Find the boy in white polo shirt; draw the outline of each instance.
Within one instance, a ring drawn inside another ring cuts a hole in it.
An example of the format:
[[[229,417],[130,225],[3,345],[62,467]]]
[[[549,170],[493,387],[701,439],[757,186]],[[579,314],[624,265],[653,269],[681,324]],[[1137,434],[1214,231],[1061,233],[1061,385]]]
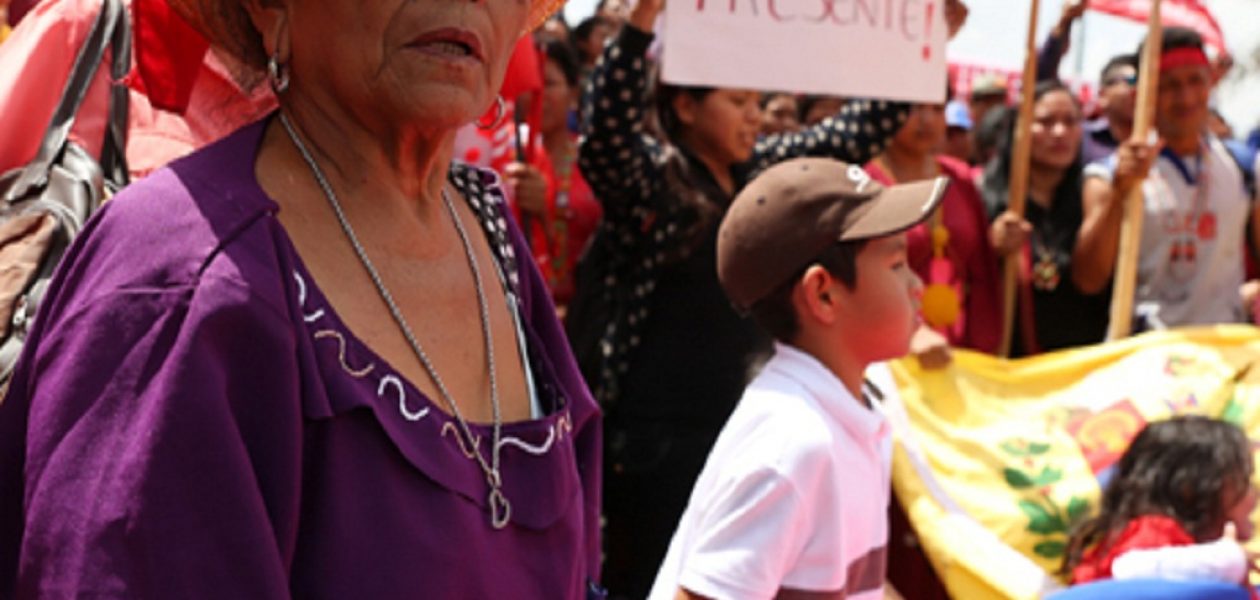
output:
[[[871,363],[903,356],[916,329],[922,284],[907,264],[905,230],[925,219],[937,206],[947,185],[943,179],[884,188],[858,167],[828,159],[806,158],[779,163],[755,179],[736,197],[719,228],[718,279],[736,308],[748,311],[776,340],[774,355],[748,387],[708,457],[651,592],[650,599],[883,598],[892,440],[885,419],[864,388],[863,372]]]

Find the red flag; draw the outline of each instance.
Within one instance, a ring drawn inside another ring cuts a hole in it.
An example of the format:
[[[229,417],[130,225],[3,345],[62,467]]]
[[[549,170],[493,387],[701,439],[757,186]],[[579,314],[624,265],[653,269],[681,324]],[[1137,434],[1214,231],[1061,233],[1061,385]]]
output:
[[[498,108],[492,105],[481,118],[480,122],[492,122],[499,116],[500,122],[494,130],[482,130],[481,135],[489,140],[492,151],[492,166],[499,157],[506,157],[509,162],[518,160],[530,162],[533,147],[538,140],[542,112],[541,93],[543,89],[542,58],[530,35],[521,37],[514,49],[499,94],[505,101],[505,115],[496,115]],[[516,118],[517,106],[526,105],[528,113],[523,116],[522,122],[518,123]],[[525,156],[518,156],[516,152],[506,154],[510,144],[516,144]],[[528,139],[516,140],[517,135],[522,135]]]
[[[1200,0],[1163,0],[1161,7],[1162,22],[1166,26],[1179,26],[1193,29],[1201,35],[1206,45],[1214,48],[1218,54],[1227,52],[1221,29],[1215,18]],[[1101,12],[1146,23],[1149,17],[1151,0],[1089,0],[1089,8]]]
[[[208,45],[208,41],[171,8],[165,0],[132,0],[132,11],[134,22],[134,49],[136,70],[131,79],[131,86],[145,93],[154,107],[183,114],[186,109]]]

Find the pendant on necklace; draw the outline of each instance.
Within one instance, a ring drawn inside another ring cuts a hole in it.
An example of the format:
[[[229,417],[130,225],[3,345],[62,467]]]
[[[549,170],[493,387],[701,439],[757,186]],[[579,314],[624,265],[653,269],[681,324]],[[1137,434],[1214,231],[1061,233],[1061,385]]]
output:
[[[1056,289],[1060,281],[1061,277],[1058,265],[1051,253],[1040,253],[1038,260],[1032,269],[1032,282],[1035,288],[1044,291],[1052,291]]]
[[[509,502],[497,486],[492,485],[488,498],[488,502],[491,513],[491,523],[494,529],[503,529],[509,521],[511,513],[511,507]]]

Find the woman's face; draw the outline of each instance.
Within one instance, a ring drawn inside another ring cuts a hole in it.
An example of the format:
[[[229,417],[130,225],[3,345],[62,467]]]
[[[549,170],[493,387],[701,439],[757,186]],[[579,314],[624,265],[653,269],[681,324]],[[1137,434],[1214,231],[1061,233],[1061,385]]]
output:
[[[789,132],[797,132],[800,128],[800,123],[798,117],[798,105],[795,96],[788,94],[776,94],[767,102],[763,111],[761,133],[767,135]]]
[[[1082,133],[1081,126],[1081,112],[1072,95],[1067,90],[1057,90],[1046,93],[1034,103],[1033,117],[1031,128],[1031,158],[1033,163],[1048,167],[1062,169],[1070,167],[1076,159],[1080,146]]]
[[[941,151],[945,141],[947,125],[944,115],[944,106],[936,104],[919,104],[914,105],[906,121],[893,138],[892,143],[905,153],[920,156],[933,155]]]
[[[574,88],[569,85],[562,70],[555,61],[547,59],[544,64],[544,86],[542,96],[543,103],[541,128],[544,135],[560,132],[567,126],[567,119],[569,111],[575,100]]]
[[[510,55],[525,25],[530,0],[432,1],[285,0],[275,42],[291,70],[291,85],[287,95],[307,94],[310,100],[339,107],[361,122],[375,123],[382,129],[397,129],[400,123],[427,129],[454,129],[479,117],[491,105],[502,82]]]
[[[711,160],[728,165],[732,165],[750,160],[761,122],[761,111],[758,103],[759,94],[752,90],[716,89],[699,100],[685,93],[679,94],[674,106],[679,118],[686,130],[685,134],[693,146],[692,151],[702,154]]]

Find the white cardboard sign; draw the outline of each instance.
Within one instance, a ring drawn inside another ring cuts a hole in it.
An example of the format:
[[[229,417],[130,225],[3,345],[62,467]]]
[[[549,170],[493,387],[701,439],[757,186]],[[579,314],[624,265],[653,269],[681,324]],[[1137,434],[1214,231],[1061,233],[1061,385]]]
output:
[[[666,21],[663,34],[662,79],[673,84],[767,90],[938,103],[944,100],[946,80],[944,0],[670,0],[666,6]]]

